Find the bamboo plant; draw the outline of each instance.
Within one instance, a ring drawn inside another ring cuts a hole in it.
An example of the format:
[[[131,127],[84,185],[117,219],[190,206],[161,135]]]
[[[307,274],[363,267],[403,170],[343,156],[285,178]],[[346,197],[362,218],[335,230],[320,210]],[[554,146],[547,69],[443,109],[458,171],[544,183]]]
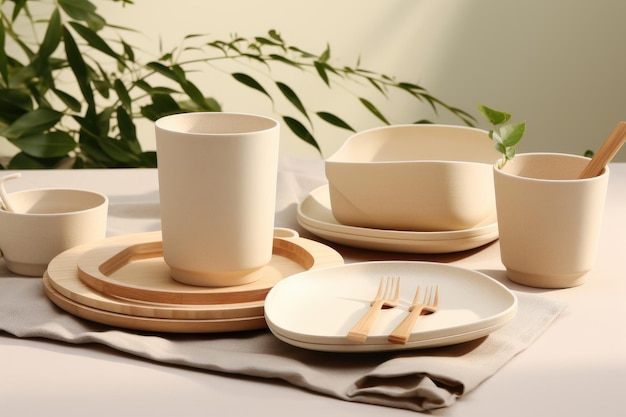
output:
[[[382,99],[388,100],[390,91],[399,90],[420,102],[427,103],[437,115],[439,111],[450,112],[464,124],[472,125],[475,120],[469,113],[445,103],[416,83],[399,81],[393,77],[361,67],[359,62],[352,66],[337,66],[332,63],[330,46],[326,46],[321,53],[312,53],[287,43],[276,29],[252,38],[235,36],[222,40],[194,34],[183,38],[179,46],[169,51],[158,51],[157,58],[144,62],[138,56],[136,47],[121,35],[132,31],[109,22],[100,13],[92,0],[0,0],[0,136],[20,149],[1,169],[53,168],[70,164],[73,168],[156,167],[156,152],[143,150],[137,134],[137,122],[143,118],[152,121],[169,114],[197,111],[222,111],[218,100],[204,93],[190,78],[190,74],[198,70],[198,65],[207,64],[201,71],[210,71],[214,62],[226,60],[240,69],[229,74],[233,82],[245,85],[270,100],[283,124],[300,139],[322,153],[314,134],[316,125],[320,123],[355,132],[351,124],[339,115],[323,110],[312,111],[300,98],[296,90],[283,81],[272,77],[272,68],[279,66],[297,69],[305,77],[319,77],[329,89],[341,84],[355,83],[368,86]],[[354,95],[355,103],[382,124],[391,124],[371,98]],[[251,68],[269,75],[270,82],[261,83]],[[32,9],[36,2],[38,11],[49,9],[49,15],[33,17]],[[112,0],[131,8],[132,0]],[[417,116],[413,122],[430,122]],[[29,33],[23,33],[23,27],[33,28]]]

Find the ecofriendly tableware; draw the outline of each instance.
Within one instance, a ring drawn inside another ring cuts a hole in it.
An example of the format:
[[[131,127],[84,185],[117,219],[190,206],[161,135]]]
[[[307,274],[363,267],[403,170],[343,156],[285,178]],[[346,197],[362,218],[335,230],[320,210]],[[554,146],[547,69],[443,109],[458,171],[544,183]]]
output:
[[[486,219],[472,228],[461,230],[433,232],[405,231],[378,229],[350,226],[339,223],[332,215],[328,185],[323,185],[310,193],[297,208],[297,221],[303,228],[320,237],[344,245],[373,250],[412,253],[447,253],[473,249],[492,242],[498,238],[498,231],[495,211]]]
[[[578,177],[589,162],[589,158],[573,155],[550,153],[530,153],[517,155],[501,169],[493,165],[499,229],[501,258],[510,279],[521,284],[538,287],[563,288],[582,284],[595,261],[602,220],[609,174],[608,167],[600,175],[584,179]]]
[[[499,282],[480,272],[444,263],[400,261],[377,261],[371,262],[351,263],[302,272],[286,278],[274,286],[265,299],[265,315],[268,327],[275,336],[289,344],[308,349],[324,351],[351,352],[402,350],[441,346],[474,340],[485,336],[507,324],[515,315],[517,308],[517,300],[514,294]],[[349,341],[346,336],[355,323],[369,308],[380,281],[380,276],[402,276],[399,306],[384,311],[377,319],[364,343]],[[406,344],[389,343],[388,336],[405,317],[407,308],[417,285],[428,286],[437,285],[442,295],[437,313],[421,317],[416,324]]]
[[[391,333],[388,338],[388,341],[395,343],[405,344],[410,336],[416,322],[420,315],[425,314],[432,314],[438,310],[439,302],[439,293],[438,286],[431,286],[426,289],[424,297],[420,300],[420,288],[419,285],[409,309],[409,313],[403,320]]]
[[[312,269],[343,264],[343,259],[335,250],[321,243],[299,237],[292,233],[286,237],[278,237],[274,239],[272,260],[263,268],[268,280],[232,287],[199,287],[182,284],[172,279],[167,266],[157,252],[141,254],[129,263],[121,262],[120,269],[108,276],[109,282],[89,281],[79,277],[81,267],[86,274],[91,272],[88,268],[99,267],[92,264],[92,260],[99,264],[101,254],[109,253],[111,259],[120,260],[119,254],[133,252],[136,246],[161,241],[161,232],[150,232],[110,237],[100,241],[71,248],[55,257],[50,263],[44,277],[45,292],[54,303],[71,314],[93,321],[118,327],[149,331],[183,333],[230,332],[266,328],[263,315],[265,295],[271,286],[287,276]],[[287,235],[287,229],[281,229],[276,235]]]
[[[377,292],[374,299],[371,304],[370,308],[348,333],[347,338],[352,341],[359,342],[365,342],[371,328],[382,309],[395,307],[398,305],[400,292],[400,277],[382,277]]]
[[[486,131],[468,127],[439,125],[394,125],[359,132],[347,139],[340,149],[324,162],[328,181],[333,216],[343,225],[382,229],[421,231],[437,231],[458,230],[471,228],[488,218],[495,210],[495,206],[491,168],[499,156]]]
[[[259,270],[270,261],[272,254],[279,134],[279,124],[275,120],[257,115],[233,113],[188,113],[172,115],[160,119],[155,122],[164,257],[173,278],[185,284],[201,286],[227,286],[244,284],[260,279]]]
[[[10,271],[21,275],[34,276],[42,276],[50,261],[61,252],[76,246],[99,240],[105,238],[108,207],[108,197],[95,192],[73,189],[36,189],[11,193],[7,196],[14,211],[0,210],[0,250]]]

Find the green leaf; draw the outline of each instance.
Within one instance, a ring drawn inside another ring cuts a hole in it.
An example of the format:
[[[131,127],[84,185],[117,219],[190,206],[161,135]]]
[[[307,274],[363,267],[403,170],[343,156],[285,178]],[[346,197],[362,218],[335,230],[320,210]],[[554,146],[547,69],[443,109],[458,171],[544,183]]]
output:
[[[116,110],[115,106],[107,106],[99,113],[95,119],[97,125],[97,129],[95,130],[96,136],[105,137],[107,136],[110,130],[111,120]]]
[[[327,70],[328,65],[318,61],[315,61],[314,64],[316,70],[318,74],[322,79],[327,86],[330,87],[330,81],[326,70]]]
[[[4,80],[6,85],[9,85],[8,62],[5,45],[6,39],[4,24],[0,24],[0,75]]]
[[[206,105],[200,106],[192,100],[184,100],[176,101],[181,111],[186,112],[219,112],[222,110],[220,104],[213,98],[209,97],[205,97]]]
[[[121,64],[126,68],[126,64],[122,56],[116,53],[96,32],[91,29],[76,22],[70,22],[70,24],[75,31],[86,41],[87,41],[88,45],[101,52],[117,60]]]
[[[110,138],[102,137],[98,137],[97,142],[104,152],[112,159],[120,163],[118,166],[132,167],[138,165],[141,161],[138,156],[132,153],[125,142]]]
[[[317,56],[316,55],[303,50],[299,48],[294,46],[290,46],[289,48],[288,46],[288,50],[295,52],[296,52],[301,55],[302,58],[314,58]]]
[[[293,133],[300,138],[317,149],[321,155],[321,150],[317,142],[313,136],[303,124],[297,120],[288,116],[284,116],[283,119],[286,124]]]
[[[285,97],[309,120],[310,122],[310,119],[305,108],[303,104],[295,92],[287,85],[281,82],[276,82],[276,84]]]
[[[177,75],[173,70],[166,66],[158,62],[154,61],[147,64],[146,65],[147,67],[174,81],[179,82],[180,80]]]
[[[9,124],[13,122],[21,116],[28,112],[33,110],[32,99],[27,89],[17,89],[9,88],[7,89],[0,89],[0,120]]]
[[[269,57],[273,60],[278,61],[296,68],[301,68],[301,65],[296,62],[285,57],[281,55],[275,54],[270,54]]]
[[[108,99],[110,96],[110,89],[111,85],[110,84],[107,80],[97,79],[93,79],[92,82],[94,87],[99,94],[103,97]]]
[[[113,85],[114,83],[114,88],[122,104],[126,110],[131,111],[131,107],[132,101],[128,92],[123,82],[119,79],[115,79]]]
[[[14,140],[24,136],[28,136],[44,132],[55,125],[62,118],[63,114],[53,110],[44,108],[31,111],[21,116],[3,131],[0,133],[9,139]]]
[[[337,127],[356,132],[352,127],[336,115],[326,112],[318,112],[317,114],[320,118],[328,123]]]
[[[367,77],[368,82],[377,90],[384,96],[387,96],[387,94],[385,90],[381,84],[378,81],[371,77]]]
[[[123,40],[121,40],[122,45],[123,47],[124,53],[127,59],[132,62],[135,62],[135,56],[133,48],[127,43]]]
[[[330,50],[330,45],[327,44],[327,48],[325,50],[320,56],[319,61],[323,63],[326,63],[330,58],[331,53]]]
[[[67,132],[59,131],[52,131],[54,132],[41,133],[23,137],[13,141],[12,143],[25,153],[36,158],[52,158],[63,157],[76,148],[76,142]]]
[[[87,0],[58,0],[59,4],[68,15],[74,19],[81,20],[85,20],[89,14],[92,14],[96,12],[96,6]]]
[[[141,147],[138,140],[136,132],[136,127],[130,115],[126,111],[126,109],[121,106],[116,109],[116,116],[121,140],[125,142],[129,148],[133,153],[137,154],[141,152]]]
[[[238,81],[243,84],[264,94],[273,101],[271,96],[269,94],[263,87],[260,83],[259,83],[253,78],[246,74],[240,73],[233,73],[232,76]]]
[[[398,87],[402,89],[413,93],[413,92],[417,91],[421,92],[422,91],[426,91],[424,88],[416,84],[404,82],[400,82],[399,84],[398,82]]]
[[[272,29],[268,31],[268,35],[273,39],[282,44],[284,44],[283,40],[279,33],[276,30]]]
[[[360,102],[373,114],[380,120],[384,123],[388,125],[390,124],[384,116],[371,102],[364,98],[359,98]]]
[[[56,7],[50,18],[46,33],[37,53],[37,60],[40,62],[39,65],[45,65],[48,59],[56,49],[60,43],[62,37],[61,28],[61,21],[59,11]]]
[[[210,110],[211,106],[207,100],[201,92],[197,86],[188,80],[183,80],[180,84],[184,91],[194,103],[196,103],[200,109],[206,110]]]
[[[144,80],[137,80],[135,83],[136,86],[144,91],[150,95],[161,94],[169,95],[177,93],[177,91],[169,87],[160,86],[154,87],[152,86]]]
[[[52,159],[37,158],[30,156],[23,152],[20,152],[13,157],[9,163],[7,168],[13,170],[36,169],[49,169],[57,167],[55,166],[64,158],[50,158]]]
[[[149,151],[147,152],[143,152],[143,153],[139,155],[139,157],[141,161],[141,167],[150,168],[157,168],[157,155],[155,151]]]
[[[65,41],[65,45],[66,55],[68,59],[68,62],[75,76],[81,91],[90,109],[95,109],[95,104],[93,92],[90,86],[87,66],[84,61],[75,41],[70,32],[65,27],[63,30],[63,37]]]
[[[516,150],[514,147],[510,147],[506,149],[505,155],[506,159],[511,160],[513,159],[516,154]]]
[[[262,45],[266,45],[282,47],[282,43],[279,42],[275,40],[270,39],[263,37],[257,36],[259,37],[255,37],[256,42],[257,42]]]
[[[86,22],[89,26],[91,28],[96,31],[102,29],[106,23],[104,19],[96,13],[96,6],[88,0],[58,0],[59,4],[62,8],[71,18]]]
[[[478,105],[478,109],[483,115],[492,125],[496,126],[502,124],[506,122],[510,119],[511,115],[508,113],[498,111],[483,105]]]
[[[500,127],[499,131],[503,145],[508,148],[509,147],[514,147],[522,138],[524,136],[526,124],[524,121],[520,123],[513,123]]]
[[[57,97],[66,105],[73,111],[78,112],[81,110],[81,102],[69,94],[59,89],[53,88],[52,90]]]
[[[26,5],[27,0],[13,0],[14,4],[14,8],[11,19],[13,23],[14,22],[18,16],[21,11],[23,10]]]
[[[181,109],[179,105],[170,95],[160,94],[156,94],[152,96],[152,104],[141,107],[141,114],[149,120],[154,121],[164,116],[181,112]]]

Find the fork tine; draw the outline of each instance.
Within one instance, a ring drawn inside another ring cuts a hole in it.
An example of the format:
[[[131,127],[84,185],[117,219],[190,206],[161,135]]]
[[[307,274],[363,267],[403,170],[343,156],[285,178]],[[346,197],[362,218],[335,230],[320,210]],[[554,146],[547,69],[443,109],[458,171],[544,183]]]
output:
[[[395,284],[395,293],[394,297],[393,302],[398,303],[400,298],[400,276],[397,276],[394,282]]]
[[[361,343],[366,341],[369,331],[381,309],[394,307],[398,304],[400,295],[400,277],[383,277],[380,282],[378,291],[375,299],[370,304],[370,308],[353,327],[349,332],[347,336],[348,340],[356,341]],[[394,299],[391,298],[393,295]]]
[[[377,299],[382,299],[391,301],[393,295],[393,301],[399,301],[399,285],[400,277],[385,277],[380,281],[382,286],[384,279],[384,289],[383,293],[381,297],[377,297]]]
[[[432,305],[434,308],[438,308],[439,300],[439,295],[438,286],[439,285],[435,286],[435,296],[434,301],[432,304]]]
[[[438,285],[430,286],[426,287],[423,298],[419,297],[420,287],[418,286],[412,303],[409,309],[409,313],[403,320],[391,333],[388,338],[388,341],[392,343],[405,344],[409,338],[415,322],[421,314],[429,314],[435,312],[438,308],[439,298]]]
[[[413,299],[411,303],[411,305],[417,304],[419,302],[420,290],[420,286],[417,286],[415,294]]]
[[[393,277],[385,277],[385,285],[384,290],[383,299],[387,299],[390,297],[392,289],[393,289]]]
[[[382,298],[387,284],[387,277],[382,277],[379,283],[378,290],[375,297],[375,300],[378,300]]]
[[[423,304],[430,305],[432,304],[433,296],[434,295],[433,288],[432,286],[428,286],[423,302]]]

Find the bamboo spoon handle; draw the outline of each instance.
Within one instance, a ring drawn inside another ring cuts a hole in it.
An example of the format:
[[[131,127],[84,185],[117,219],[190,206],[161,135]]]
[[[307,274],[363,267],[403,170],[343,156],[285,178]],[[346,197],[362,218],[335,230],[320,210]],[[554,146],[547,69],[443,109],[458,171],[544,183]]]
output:
[[[579,176],[580,179],[591,178],[600,175],[606,166],[619,150],[626,140],[626,122],[620,121],[610,135],[601,146],[594,156]]]

